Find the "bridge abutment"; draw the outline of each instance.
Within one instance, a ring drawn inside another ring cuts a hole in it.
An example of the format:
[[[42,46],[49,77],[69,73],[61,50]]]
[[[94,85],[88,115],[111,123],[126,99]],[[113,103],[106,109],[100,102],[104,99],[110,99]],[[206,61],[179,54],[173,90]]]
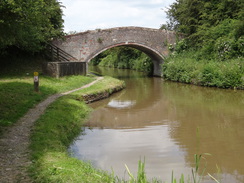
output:
[[[160,61],[156,60],[152,60],[154,68],[153,66],[153,76],[162,77],[163,72],[162,74],[162,68],[163,60]]]

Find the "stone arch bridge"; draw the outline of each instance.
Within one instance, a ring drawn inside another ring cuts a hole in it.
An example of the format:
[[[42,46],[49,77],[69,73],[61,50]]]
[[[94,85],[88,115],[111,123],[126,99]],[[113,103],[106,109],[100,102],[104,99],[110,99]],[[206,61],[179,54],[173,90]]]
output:
[[[71,55],[76,58],[80,62],[85,62],[87,63],[93,58],[102,52],[113,47],[122,46],[126,46],[130,47],[135,48],[142,51],[148,55],[153,60],[154,70],[154,76],[161,76],[161,65],[164,59],[169,53],[168,44],[174,44],[178,38],[175,32],[163,30],[147,28],[137,27],[117,27],[119,28],[103,29],[97,29],[93,31],[88,31],[66,36],[64,40],[54,40],[53,44]]]

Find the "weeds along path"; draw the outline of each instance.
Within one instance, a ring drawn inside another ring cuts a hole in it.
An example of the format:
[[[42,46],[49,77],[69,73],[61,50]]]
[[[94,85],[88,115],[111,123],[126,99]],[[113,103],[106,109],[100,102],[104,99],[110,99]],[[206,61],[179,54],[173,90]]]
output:
[[[100,77],[94,81],[89,84],[85,85],[81,87],[64,93],[52,95],[42,102],[37,105],[31,109],[11,127],[9,127],[5,133],[0,137],[0,183],[27,183],[32,182],[31,178],[28,176],[27,167],[31,164],[29,147],[30,143],[30,137],[31,131],[34,125],[34,123],[44,112],[48,105],[55,101],[57,98],[88,87],[94,84],[104,78]]]

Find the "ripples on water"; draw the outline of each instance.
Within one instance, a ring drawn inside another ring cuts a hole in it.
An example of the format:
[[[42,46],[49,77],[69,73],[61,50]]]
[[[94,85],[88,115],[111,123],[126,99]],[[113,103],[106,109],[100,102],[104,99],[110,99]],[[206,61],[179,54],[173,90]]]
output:
[[[146,166],[146,173],[149,178],[156,177],[164,181],[170,182],[171,174],[173,169],[175,177],[180,177],[182,172],[186,176],[191,174],[191,170],[194,166],[194,154],[209,153],[213,156],[206,156],[206,160],[202,160],[202,165],[207,164],[207,171],[213,175],[217,176],[216,163],[221,169],[222,183],[244,183],[244,159],[242,156],[244,153],[244,91],[225,90],[166,82],[159,78],[148,78],[138,73],[126,70],[123,71],[113,70],[117,77],[126,81],[126,89],[118,93],[107,99],[90,104],[94,111],[87,123],[88,128],[84,128],[81,136],[71,145],[70,150],[73,155],[79,159],[91,161],[97,167],[109,171],[113,170],[117,176],[128,178],[125,168],[125,163],[135,175],[136,174],[138,161],[145,158]],[[215,182],[206,178],[203,182],[208,183]]]

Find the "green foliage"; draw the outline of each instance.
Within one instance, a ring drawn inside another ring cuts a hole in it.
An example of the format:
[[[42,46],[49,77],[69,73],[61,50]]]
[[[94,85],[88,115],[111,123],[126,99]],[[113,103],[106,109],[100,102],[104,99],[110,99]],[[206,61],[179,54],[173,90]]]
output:
[[[218,60],[224,60],[233,58],[238,57],[243,57],[244,55],[243,48],[244,50],[244,45],[243,36],[238,37],[236,32],[238,27],[242,21],[230,19],[225,19],[220,23],[216,26],[214,26],[210,28],[206,28],[200,27],[202,28],[198,33],[200,37],[201,35],[201,41],[203,45],[201,49],[200,50],[202,53],[203,57],[208,58],[214,58]]]
[[[132,69],[140,71],[143,71],[151,74],[153,70],[153,64],[151,59],[144,53],[138,50],[132,48],[126,47],[116,47],[108,50],[100,54],[92,60],[90,64],[95,65],[99,65],[99,66],[116,68],[125,69]]]
[[[217,55],[217,58],[220,60],[225,60],[230,59],[234,57],[243,57],[244,55],[244,37],[241,37],[237,40],[232,39],[228,38],[224,38],[220,37],[222,38],[217,39],[214,46],[214,49]]]
[[[9,47],[16,47],[20,49],[32,52],[37,52],[43,48],[43,44],[55,37],[63,36],[63,23],[61,5],[57,0],[38,0],[34,1],[18,0],[2,0],[0,3],[0,56],[6,52]]]
[[[187,38],[187,48],[193,49],[197,49],[201,51],[201,56],[210,59],[214,58],[215,59],[222,60],[239,57],[243,57],[243,47],[244,25],[243,21],[244,9],[244,2],[241,0],[218,0],[214,1],[206,0],[208,1],[198,0],[178,0],[171,5],[167,12],[169,20],[167,27],[172,30],[178,31],[186,34]],[[178,46],[181,47],[182,45]]]
[[[179,41],[178,41],[176,45],[174,47],[173,44],[171,49],[169,48],[170,51],[175,51],[176,53],[180,53],[185,51],[189,48],[188,47],[187,39],[183,39]]]
[[[178,0],[172,4],[167,12],[170,21],[166,25],[173,30],[185,33],[186,38],[180,41],[170,49],[173,52],[171,58],[168,58],[163,66],[164,77],[170,80],[207,86],[211,86],[223,88],[238,88],[243,89],[243,77],[244,73],[243,69],[244,47],[244,23],[243,19],[244,11],[244,1],[240,0],[218,0],[214,1],[192,0]]]
[[[235,88],[244,89],[244,63],[242,58],[240,58],[217,62],[212,60],[201,60],[197,59],[198,57],[198,53],[191,51],[190,53],[189,51],[167,58],[162,66],[163,72],[163,77],[166,79],[179,82],[188,83],[205,86],[209,86],[223,88]]]
[[[105,53],[108,51],[104,51],[106,52],[103,52],[99,54],[94,58],[93,58],[89,64],[89,65],[96,66],[100,63],[102,58],[106,57],[107,54]]]
[[[202,7],[202,3],[201,0],[177,0],[176,2],[171,5],[167,12],[168,17],[170,21],[170,22],[167,23],[169,28],[172,30],[180,31],[189,35],[195,33],[198,25],[199,25],[200,13],[201,15],[200,11]]]
[[[170,21],[167,23],[169,28],[171,26],[173,30],[179,31],[187,34],[192,35],[198,32],[199,26],[211,27],[218,25],[222,21],[226,19],[237,19],[241,20],[243,13],[243,8],[244,4],[242,0],[234,0],[236,1],[228,0],[218,0],[214,1],[206,0],[208,1],[198,0],[176,0],[170,7],[167,12],[168,17]]]

